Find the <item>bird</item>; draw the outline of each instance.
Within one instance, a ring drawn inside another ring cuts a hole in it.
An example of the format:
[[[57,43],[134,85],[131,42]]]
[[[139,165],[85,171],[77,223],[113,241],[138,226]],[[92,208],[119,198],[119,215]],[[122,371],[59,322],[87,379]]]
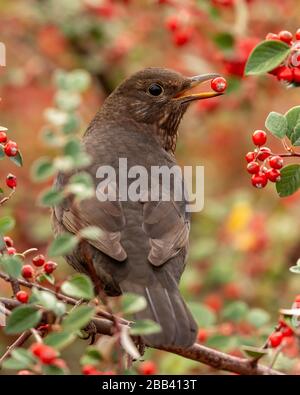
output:
[[[190,223],[190,214],[186,209],[187,202],[184,197],[177,202],[173,199],[153,201],[148,197],[135,201],[128,199],[109,199],[110,195],[118,196],[118,185],[112,182],[97,191],[109,197],[105,200],[96,195],[78,202],[69,195],[53,208],[52,219],[55,236],[65,232],[76,234],[85,226],[97,226],[102,232],[96,240],[82,240],[66,258],[67,262],[77,271],[90,275],[91,266],[95,277],[101,284],[103,292],[108,296],[118,296],[124,293],[131,293],[143,296],[147,302],[146,308],[134,314],[136,320],[149,319],[160,325],[160,332],[141,336],[144,344],[151,347],[175,347],[188,348],[195,342],[198,330],[196,322],[179,291],[179,282],[186,265],[189,241]],[[120,171],[118,167],[120,158],[126,158],[128,168],[142,166],[150,173],[152,166],[165,166],[169,169],[176,165],[175,152],[178,135],[178,127],[185,112],[193,101],[211,98],[221,94],[213,91],[195,93],[193,89],[202,83],[216,78],[220,74],[212,73],[188,77],[174,70],[154,67],[150,67],[139,71],[126,79],[107,97],[82,137],[82,146],[91,159],[90,163],[85,169],[92,177],[95,187],[98,188],[97,170],[102,166],[109,166],[115,170],[118,178]],[[66,186],[72,174],[60,171],[55,180],[55,186],[59,191]]]

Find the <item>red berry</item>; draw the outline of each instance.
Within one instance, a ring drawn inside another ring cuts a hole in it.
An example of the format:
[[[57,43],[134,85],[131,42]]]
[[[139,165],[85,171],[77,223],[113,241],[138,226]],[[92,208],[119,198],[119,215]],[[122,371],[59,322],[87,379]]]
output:
[[[256,154],[253,152],[248,152],[245,157],[246,161],[249,163],[255,160]]]
[[[300,295],[297,295],[295,298],[295,302],[298,303],[300,303]]]
[[[5,242],[7,247],[12,247],[14,244],[13,240],[8,236],[5,236],[4,238],[4,242]]]
[[[177,30],[180,26],[180,23],[178,18],[176,17],[178,16],[170,16],[166,21],[166,26],[168,30],[173,31]]]
[[[52,362],[52,366],[53,365],[61,369],[66,370],[67,370],[67,366],[66,362],[62,359],[61,358],[57,358]]]
[[[293,36],[291,32],[287,31],[281,31],[278,35],[279,39],[284,42],[288,44],[290,44],[292,42],[293,38]]]
[[[90,365],[84,365],[82,368],[82,373],[85,375],[94,375],[97,371],[98,370],[94,367],[96,366]]]
[[[296,40],[300,40],[300,28],[299,28],[296,33],[295,35],[296,39]]]
[[[218,78],[214,78],[211,82],[211,87],[215,92],[222,93],[226,90],[227,86],[227,81],[222,77],[216,77]]]
[[[186,45],[191,39],[192,34],[190,29],[181,29],[181,30],[177,30],[173,35],[173,41],[175,45],[179,47],[182,46]]]
[[[202,343],[206,342],[206,341],[208,337],[208,333],[206,329],[202,328],[201,327],[198,331],[197,338],[198,342]]]
[[[271,152],[270,148],[266,147],[261,147],[258,152],[257,159],[261,161],[263,161],[268,158],[271,154]]]
[[[278,80],[286,82],[292,82],[294,77],[294,74],[292,69],[288,67],[284,67],[278,72],[277,76]]]
[[[14,174],[11,174],[11,173],[7,175],[6,179],[6,183],[9,188],[14,189],[17,185],[17,180],[16,176],[12,175]]]
[[[43,343],[33,343],[30,348],[31,351],[35,356],[40,357],[41,353],[43,349],[44,345]]]
[[[276,76],[282,71],[285,69],[285,66],[279,66],[274,69],[270,71],[269,70],[269,74],[271,74],[275,76]]]
[[[283,334],[280,332],[275,332],[270,335],[269,340],[271,347],[275,348],[279,346],[281,343],[283,339]]]
[[[270,169],[267,171],[267,175],[268,179],[272,182],[276,182],[275,183],[279,181],[280,181],[281,177],[281,174],[279,170],[275,169]]]
[[[21,272],[23,277],[26,278],[32,278],[34,274],[34,269],[29,265],[24,265],[22,268],[22,272]]]
[[[16,249],[13,247],[8,247],[7,249],[7,253],[10,255],[12,255],[16,254]]]
[[[285,327],[281,329],[281,331],[284,337],[289,337],[294,335],[294,331],[289,326],[285,326]]]
[[[7,134],[5,132],[1,131],[0,134],[0,143],[6,143],[7,141]]]
[[[269,159],[269,163],[270,167],[274,168],[275,169],[281,169],[283,166],[283,159],[279,156],[273,156]]]
[[[300,83],[300,69],[298,68],[294,68],[293,71],[293,81],[297,83]]]
[[[156,373],[157,371],[157,369],[155,363],[152,361],[146,361],[142,363],[141,363],[139,367],[139,370],[140,374],[147,375],[152,375]]]
[[[52,261],[48,261],[45,265],[44,267],[44,271],[48,274],[51,274],[57,267],[57,263]]]
[[[12,156],[16,156],[18,152],[18,147],[16,143],[17,142],[12,141],[8,141],[5,146],[4,149],[5,154],[10,157]]]
[[[257,146],[261,146],[265,144],[267,140],[267,135],[265,131],[261,130],[256,130],[253,134],[252,136],[252,140],[255,145]]]
[[[247,170],[249,174],[257,174],[260,170],[260,165],[256,162],[250,162],[247,166]]]
[[[32,260],[33,265],[37,267],[39,267],[43,266],[45,262],[45,258],[44,256],[40,254],[40,255],[35,256]]]
[[[18,293],[17,291],[16,297],[19,302],[23,303],[27,303],[29,299],[29,294],[28,296],[27,292],[23,291],[19,291]]]
[[[263,173],[261,172],[257,174],[252,175],[251,181],[253,186],[259,189],[263,188],[267,185],[268,181],[268,177]]]
[[[49,346],[45,345],[43,345],[43,347],[40,352],[39,358],[43,364],[47,364],[45,365],[51,364],[54,362],[57,357],[57,351],[53,348]]]
[[[279,40],[279,38],[277,34],[272,33],[268,33],[266,36],[266,40]]]
[[[218,293],[211,293],[207,295],[204,301],[204,303],[216,312],[218,312],[222,309],[223,305],[223,300]]]

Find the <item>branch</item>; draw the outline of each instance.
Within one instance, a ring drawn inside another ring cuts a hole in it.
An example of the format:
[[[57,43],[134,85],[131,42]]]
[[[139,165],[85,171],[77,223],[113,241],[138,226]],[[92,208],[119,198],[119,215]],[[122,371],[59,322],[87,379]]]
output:
[[[242,375],[284,375],[281,372],[274,370],[262,365],[253,363],[254,361],[244,358],[235,357],[196,343],[194,345],[186,349],[173,347],[156,347],[156,349],[166,351],[170,353],[176,354],[188,359],[200,362],[219,370],[223,370]],[[94,317],[92,321],[91,321],[94,325],[98,334],[111,336],[115,334],[115,326],[113,321],[104,318]],[[17,301],[5,298],[0,298],[0,303],[3,303],[6,308],[10,310],[21,304]]]

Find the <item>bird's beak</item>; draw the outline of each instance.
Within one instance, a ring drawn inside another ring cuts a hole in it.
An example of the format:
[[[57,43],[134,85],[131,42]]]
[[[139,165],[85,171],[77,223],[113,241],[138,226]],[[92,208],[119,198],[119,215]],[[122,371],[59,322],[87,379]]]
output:
[[[207,92],[191,93],[192,89],[198,86],[202,83],[213,79],[217,77],[220,77],[220,75],[215,73],[208,73],[210,74],[205,74],[199,75],[192,77],[187,78],[187,82],[185,87],[184,88],[181,92],[177,93],[174,99],[179,100],[180,100],[185,103],[186,102],[194,100],[198,100],[210,98],[222,95],[223,93],[214,92],[214,91]]]

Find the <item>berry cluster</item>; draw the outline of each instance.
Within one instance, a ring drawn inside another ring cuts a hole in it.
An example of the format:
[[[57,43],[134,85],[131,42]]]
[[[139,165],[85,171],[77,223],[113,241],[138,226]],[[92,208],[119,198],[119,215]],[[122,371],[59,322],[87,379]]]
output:
[[[59,354],[57,350],[52,347],[47,345],[43,343],[36,342],[31,345],[29,349],[33,357],[38,358],[38,363],[33,366],[33,371],[27,370],[20,370],[17,375],[32,375],[36,373],[41,374],[43,364],[44,365],[50,365],[61,369],[68,372],[68,367],[63,359],[59,358]]]
[[[193,30],[190,26],[188,27],[184,26],[181,21],[176,15],[173,15],[168,18],[167,19],[165,23],[166,28],[171,32],[174,45],[179,46],[177,47],[183,46],[190,42],[191,39],[193,34]]]
[[[18,148],[17,143],[11,140],[9,140],[5,131],[0,131],[0,143],[3,148],[4,152],[8,157],[12,157],[17,155],[18,151]]]
[[[280,181],[281,177],[280,169],[283,167],[283,160],[280,156],[276,155],[272,155],[270,148],[263,146],[267,140],[267,136],[266,131],[258,130],[253,133],[252,138],[253,142],[257,147],[254,152],[248,152],[245,158],[248,163],[247,168],[248,173],[252,175],[251,181],[253,186],[257,188],[263,188],[267,185],[268,181],[276,183],[276,182]],[[268,163],[269,169],[267,166]]]
[[[21,271],[22,277],[28,280],[34,279],[43,274],[48,274],[48,275],[53,273],[57,267],[57,263],[50,260],[46,262],[44,255],[40,254],[32,258],[32,265],[28,264],[24,264]],[[14,245],[13,239],[8,236],[6,236],[3,238],[6,245],[6,249],[5,253],[9,255],[13,255],[17,254],[16,248],[15,250]],[[16,295],[17,300],[22,303],[27,303],[29,298],[28,292],[24,291],[19,291]],[[25,254],[20,255],[26,255]]]
[[[282,31],[277,34],[272,33],[268,33],[265,40],[278,40],[284,42],[290,46],[292,50],[291,54],[287,60],[279,66],[273,70],[268,73],[276,76],[278,80],[288,83],[293,83],[300,84],[300,55],[299,57],[300,49],[300,42],[299,44],[300,36],[300,29],[298,29],[295,35],[296,41],[293,41],[294,38],[292,33],[288,31]],[[294,60],[292,60],[296,58],[296,65]]]
[[[57,267],[57,263],[53,261],[47,261],[46,263],[46,260],[44,256],[40,254],[40,255],[35,256],[32,260],[32,264],[37,268],[42,268],[42,272],[48,274],[52,274],[53,272]],[[33,278],[37,275],[40,274],[35,268],[28,264],[24,264],[22,268],[22,276],[27,279],[29,279]]]
[[[285,321],[281,320],[280,320],[276,329],[269,337],[268,342],[269,347],[275,348],[279,346],[283,342],[284,338],[291,337],[295,334],[292,328],[287,325]]]

